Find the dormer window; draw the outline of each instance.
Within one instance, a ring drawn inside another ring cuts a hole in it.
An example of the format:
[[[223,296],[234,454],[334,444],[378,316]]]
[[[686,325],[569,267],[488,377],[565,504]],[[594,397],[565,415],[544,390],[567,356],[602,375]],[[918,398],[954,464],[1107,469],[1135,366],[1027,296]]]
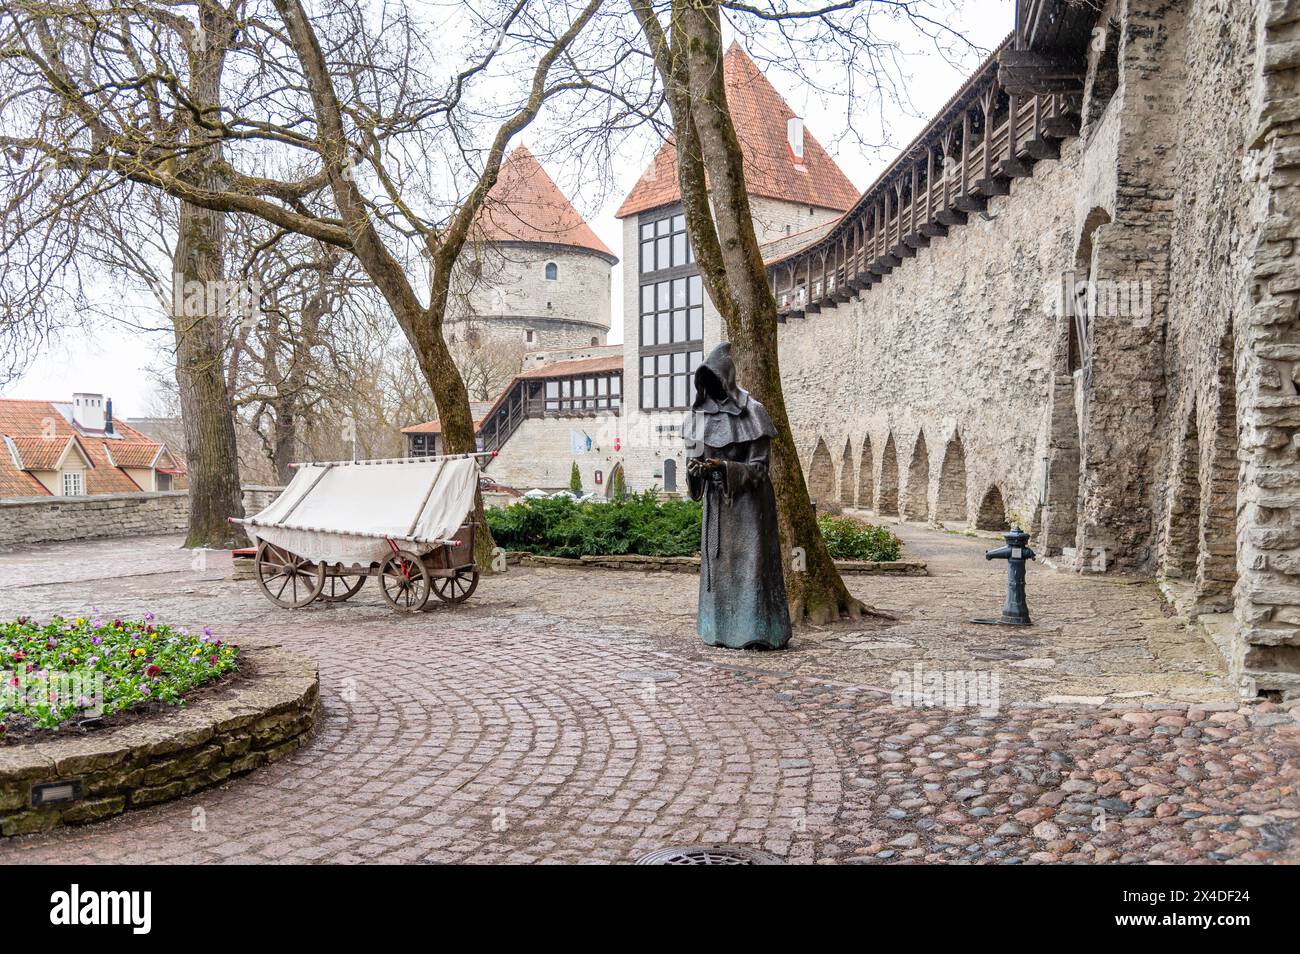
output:
[[[80,496],[84,494],[84,489],[83,474],[79,471],[66,471],[62,473],[62,496]]]
[[[545,279],[548,281],[558,281],[558,267],[556,263],[552,262],[548,262],[545,266]]]

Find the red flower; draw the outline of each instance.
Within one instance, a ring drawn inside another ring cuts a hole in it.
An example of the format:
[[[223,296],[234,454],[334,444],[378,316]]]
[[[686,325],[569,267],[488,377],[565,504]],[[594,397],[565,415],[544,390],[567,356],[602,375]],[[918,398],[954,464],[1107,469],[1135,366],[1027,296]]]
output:
[[[13,656],[14,660],[21,661],[25,659],[25,653],[21,650],[14,653]]]
[[[145,671],[145,676],[151,679],[161,675],[161,670],[159,666],[150,664]]]
[[[209,664],[213,666],[217,665],[218,661],[218,657],[216,655],[212,655],[209,659]]]

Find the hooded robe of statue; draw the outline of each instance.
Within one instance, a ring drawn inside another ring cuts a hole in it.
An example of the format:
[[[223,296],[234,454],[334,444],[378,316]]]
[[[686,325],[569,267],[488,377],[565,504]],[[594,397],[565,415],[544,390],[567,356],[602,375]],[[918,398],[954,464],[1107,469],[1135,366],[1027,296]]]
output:
[[[783,648],[790,638],[791,628],[785,590],[774,493],[768,471],[770,439],[777,433],[764,407],[738,386],[729,343],[719,345],[695,371],[695,399],[682,427],[688,457],[687,482],[691,498],[703,501],[700,584],[697,629],[705,644],[735,648]],[[692,474],[691,458],[721,460],[724,468],[705,474]]]

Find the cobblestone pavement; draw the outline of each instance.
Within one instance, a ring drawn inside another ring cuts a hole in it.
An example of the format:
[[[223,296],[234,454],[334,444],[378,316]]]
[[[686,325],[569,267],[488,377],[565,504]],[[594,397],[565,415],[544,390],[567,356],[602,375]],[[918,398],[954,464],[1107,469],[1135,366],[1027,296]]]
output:
[[[1284,705],[1234,702],[1208,644],[1167,616],[1149,584],[1082,578],[1031,567],[1029,595],[1038,625],[1025,631],[964,623],[1001,605],[1002,567],[979,558],[986,541],[902,526],[910,554],[930,561],[932,578],[857,578],[854,592],[896,617],[801,632],[786,653],[737,653],[700,647],[692,632],[694,576],[518,567],[484,582],[468,604],[403,618],[389,611],[370,583],[353,602],[292,612],[269,607],[249,582],[232,582],[224,553],[196,559],[172,538],[66,544],[0,555],[0,616],[84,612],[124,615],[152,610],[171,623],[213,626],[251,651],[272,642],[318,660],[325,713],[313,741],[289,758],[222,787],[92,826],[3,841],[0,861],[505,861],[620,862],[668,844],[727,843],[760,847],[797,862],[1300,861],[1300,722]],[[998,677],[997,707],[894,706],[888,694],[892,672],[917,673],[970,670]],[[1103,705],[1043,700],[1074,696],[1104,697]]]

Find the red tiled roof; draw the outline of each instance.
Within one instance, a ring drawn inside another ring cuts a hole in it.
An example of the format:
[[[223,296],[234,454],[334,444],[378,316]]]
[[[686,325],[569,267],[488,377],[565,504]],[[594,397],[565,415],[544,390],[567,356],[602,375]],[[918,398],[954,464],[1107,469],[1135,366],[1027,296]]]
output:
[[[801,161],[794,156],[787,141],[787,120],[797,116],[740,46],[734,42],[724,57],[725,84],[728,104],[742,149],[747,190],[750,194],[843,212],[852,207],[860,193],[808,129],[803,130],[804,154]],[[674,143],[670,140],[661,148],[615,214],[618,219],[680,200]]]
[[[60,455],[69,438],[77,437],[77,431],[55,405],[68,405],[72,403],[44,400],[0,399],[0,436],[11,437],[20,447],[20,454],[26,463],[26,450],[29,446],[34,454],[45,454],[28,443],[33,437],[47,445],[58,445]],[[104,449],[104,443],[111,443],[116,451],[118,445],[152,445],[155,455],[161,446],[122,421],[114,420],[114,429],[121,439],[108,441],[99,436],[77,442],[93,466],[86,474],[86,493],[91,494],[137,492],[142,489],[122,468],[113,465]],[[29,473],[18,469],[7,446],[0,455],[0,497],[46,496],[50,493]]]
[[[117,440],[119,441],[104,441],[103,444],[113,464],[123,468],[147,468],[152,466],[162,447],[159,443],[147,440],[139,441]]]
[[[476,432],[492,415],[498,406],[519,381],[592,374],[623,369],[623,355],[614,355],[557,362],[531,369],[516,375],[493,402],[470,402]],[[403,428],[401,433],[441,433],[441,427],[438,419]]]
[[[596,235],[528,149],[520,144],[503,162],[497,182],[490,191],[477,221],[474,236],[476,240],[502,241],[543,242],[592,250],[613,258],[612,252]]]
[[[77,438],[65,435],[60,435],[48,438],[40,435],[7,435],[18,454],[22,469],[28,471],[44,471],[55,470],[71,443],[80,448],[81,456],[89,460],[89,456]]]
[[[623,369],[623,354],[610,355],[561,361],[539,366],[520,373],[517,377],[523,379],[549,378],[596,373]]]
[[[474,418],[474,426],[476,431],[481,426],[495,406],[496,401],[470,401],[471,414]],[[402,433],[422,433],[435,434],[442,433],[439,419],[434,420],[400,429]]]

